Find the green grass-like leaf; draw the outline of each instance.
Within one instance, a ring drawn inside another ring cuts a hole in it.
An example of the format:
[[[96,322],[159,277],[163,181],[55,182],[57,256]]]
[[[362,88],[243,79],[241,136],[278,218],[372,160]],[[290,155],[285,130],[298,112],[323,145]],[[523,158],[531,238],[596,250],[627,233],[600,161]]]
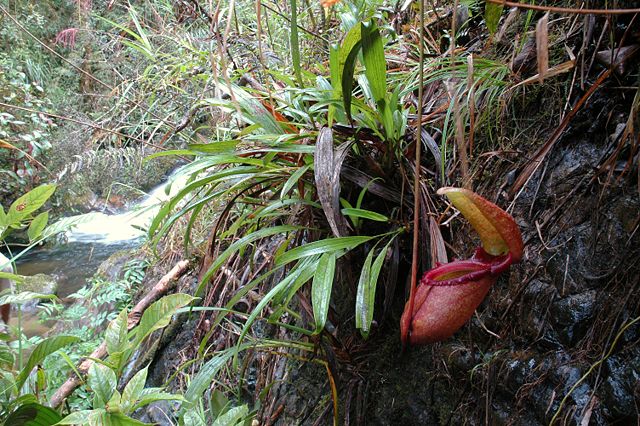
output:
[[[365,242],[375,238],[374,236],[353,236],[349,237],[345,237],[331,238],[313,242],[295,248],[288,251],[277,257],[275,262],[276,266],[281,266],[304,257],[342,250],[350,250]]]
[[[367,219],[375,221],[384,222],[390,221],[388,220],[390,219],[386,216],[376,212],[368,210],[355,208],[345,208],[341,210],[344,215],[354,217]]]
[[[334,279],[336,263],[336,255],[333,253],[324,253],[320,258],[316,271],[313,278],[312,287],[312,301],[315,323],[315,333],[319,333],[324,327],[326,322]]]

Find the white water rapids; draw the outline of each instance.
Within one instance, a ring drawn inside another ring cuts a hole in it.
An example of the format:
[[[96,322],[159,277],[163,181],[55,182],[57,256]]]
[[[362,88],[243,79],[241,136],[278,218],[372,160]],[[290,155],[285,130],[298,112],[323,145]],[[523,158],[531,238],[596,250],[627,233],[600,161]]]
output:
[[[110,215],[99,212],[93,212],[87,221],[83,221],[66,233],[67,242],[85,242],[111,244],[136,239],[142,237],[161,207],[161,203],[168,200],[184,187],[187,177],[174,173],[169,177],[167,181],[153,189],[144,199],[131,209],[123,213]]]

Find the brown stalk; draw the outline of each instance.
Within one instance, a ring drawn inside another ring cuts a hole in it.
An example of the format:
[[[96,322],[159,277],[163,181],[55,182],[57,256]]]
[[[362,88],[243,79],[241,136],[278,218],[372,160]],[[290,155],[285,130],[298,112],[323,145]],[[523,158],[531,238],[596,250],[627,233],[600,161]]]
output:
[[[416,143],[414,166],[414,186],[413,184],[414,205],[412,253],[411,278],[409,300],[409,312],[413,312],[415,299],[415,294],[418,278],[418,266],[420,210],[420,185],[421,163],[422,131],[422,114],[424,90],[424,29],[424,0],[419,0],[419,22],[420,28],[419,51],[419,81],[417,111],[417,122],[415,139]],[[401,336],[402,343],[404,352],[405,345],[408,339],[409,326],[403,328],[407,334]],[[409,322],[411,319],[411,315],[407,316]],[[453,18],[455,21],[455,13]]]
[[[466,147],[466,143],[464,135],[464,126],[460,112],[460,96],[457,96],[454,92],[453,96],[454,108],[455,137],[461,164],[462,182],[462,186],[468,189],[471,189],[471,182],[469,174],[469,164]],[[454,1],[454,8],[452,16],[451,33],[451,63],[455,65],[456,57],[455,53],[456,41],[456,33],[457,15],[459,0]]]
[[[576,14],[593,15],[619,15],[640,13],[640,8],[630,9],[580,9],[548,6],[546,6],[501,0],[487,0],[485,2],[523,9],[551,12],[554,13]]]
[[[536,48],[537,58],[538,80],[542,84],[549,68],[549,54],[548,49],[549,45],[548,40],[548,23],[549,13],[547,12],[538,22],[536,26]]]

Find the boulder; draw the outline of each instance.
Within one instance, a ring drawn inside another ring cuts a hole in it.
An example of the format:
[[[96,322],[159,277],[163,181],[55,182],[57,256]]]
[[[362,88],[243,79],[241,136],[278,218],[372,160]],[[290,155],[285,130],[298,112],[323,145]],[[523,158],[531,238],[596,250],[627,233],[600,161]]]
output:
[[[24,281],[17,285],[17,291],[38,293],[48,295],[56,295],[58,288],[57,278],[55,276],[43,274],[37,274],[30,276],[25,276]],[[41,300],[36,299],[28,302],[23,305],[23,311],[34,311]]]

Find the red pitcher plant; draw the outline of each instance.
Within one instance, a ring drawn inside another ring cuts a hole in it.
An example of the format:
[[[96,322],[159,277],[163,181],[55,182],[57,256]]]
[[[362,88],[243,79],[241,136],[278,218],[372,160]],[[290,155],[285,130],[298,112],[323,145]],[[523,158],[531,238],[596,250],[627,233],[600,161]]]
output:
[[[511,264],[521,261],[523,250],[523,244],[520,231],[512,216],[497,206],[470,190],[450,187],[438,189],[438,194],[445,195],[469,222],[479,235],[482,244],[470,259],[458,260],[445,264],[439,264],[424,274],[414,294],[414,301],[407,301],[401,320],[401,336],[403,347],[407,343],[417,345],[435,342],[449,338],[469,320],[501,273],[507,270]]]

